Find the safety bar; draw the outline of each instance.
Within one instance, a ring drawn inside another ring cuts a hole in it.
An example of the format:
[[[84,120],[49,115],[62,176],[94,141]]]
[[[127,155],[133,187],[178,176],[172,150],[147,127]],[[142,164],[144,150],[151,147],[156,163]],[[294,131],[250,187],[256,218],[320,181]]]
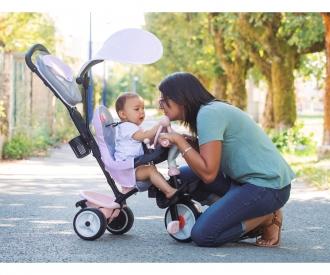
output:
[[[91,60],[85,63],[80,70],[78,76],[76,80],[77,84],[81,84],[80,85],[84,83],[84,80],[86,75],[91,68],[92,67],[95,65],[100,63],[104,61],[103,59],[99,60]]]

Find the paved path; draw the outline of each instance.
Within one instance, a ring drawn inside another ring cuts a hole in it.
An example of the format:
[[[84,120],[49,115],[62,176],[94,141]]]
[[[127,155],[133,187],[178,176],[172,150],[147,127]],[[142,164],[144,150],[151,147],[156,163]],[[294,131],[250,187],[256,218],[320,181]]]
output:
[[[108,263],[123,262],[245,262],[330,262],[330,196],[329,191],[317,191],[298,182],[293,187],[291,198],[285,209],[284,230],[282,234],[282,244],[280,248],[269,249],[265,248],[258,248],[248,243],[229,244],[218,248],[204,248],[198,247],[192,243],[185,244],[179,243],[169,237],[164,227],[164,210],[158,209],[154,200],[147,198],[147,193],[141,193],[130,198],[128,202],[134,213],[135,221],[132,229],[125,235],[117,236],[106,233],[99,239],[92,242],[84,241],[77,237],[73,230],[72,221],[77,210],[74,205],[78,198],[78,190],[91,189],[109,193],[109,189],[94,158],[90,156],[80,160],[76,159],[69,146],[65,145],[51,151],[50,157],[0,163],[0,262],[104,262]],[[161,171],[166,172],[164,165]]]

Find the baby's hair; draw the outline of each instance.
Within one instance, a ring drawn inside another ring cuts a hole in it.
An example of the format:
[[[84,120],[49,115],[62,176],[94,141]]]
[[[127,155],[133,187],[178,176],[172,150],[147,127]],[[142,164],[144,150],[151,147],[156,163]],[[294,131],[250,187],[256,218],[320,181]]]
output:
[[[119,113],[119,111],[123,110],[127,99],[137,97],[141,97],[137,94],[132,92],[126,92],[120,95],[119,95],[116,101],[115,106],[117,114]]]

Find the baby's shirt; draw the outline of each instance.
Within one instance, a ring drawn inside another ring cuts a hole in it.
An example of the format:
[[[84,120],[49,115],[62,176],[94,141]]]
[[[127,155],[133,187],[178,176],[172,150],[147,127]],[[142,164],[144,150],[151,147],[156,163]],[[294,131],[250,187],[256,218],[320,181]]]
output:
[[[133,139],[132,137],[137,131],[141,130],[141,128],[135,124],[130,122],[124,122],[119,124],[115,127],[116,131],[115,146],[115,151],[114,155],[116,162],[117,160],[124,161],[128,159],[137,157],[144,154],[143,147],[141,142]]]

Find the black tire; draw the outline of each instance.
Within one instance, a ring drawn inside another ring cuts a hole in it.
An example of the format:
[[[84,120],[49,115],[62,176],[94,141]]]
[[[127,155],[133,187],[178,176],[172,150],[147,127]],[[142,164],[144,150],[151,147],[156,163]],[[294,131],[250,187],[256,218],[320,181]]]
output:
[[[84,208],[79,211],[74,217],[73,224],[74,230],[79,237],[84,240],[95,240],[102,236],[106,230],[107,222],[105,217],[103,213],[99,209],[95,208]]]
[[[130,208],[128,207],[123,207],[120,211],[119,215],[112,221],[107,225],[106,229],[111,233],[115,235],[121,235],[127,232],[132,228],[134,221],[134,215]]]
[[[180,221],[184,223],[179,226],[183,226],[178,233],[174,234],[169,234],[172,238],[180,242],[188,242],[192,241],[190,236],[191,230],[197,219],[200,215],[201,213],[195,205],[195,204],[189,201],[179,203],[175,204],[177,208],[179,219],[183,219],[183,222],[182,220]],[[172,220],[171,214],[170,212],[170,208],[167,208],[164,219],[165,224],[165,228],[167,228],[167,226]]]

